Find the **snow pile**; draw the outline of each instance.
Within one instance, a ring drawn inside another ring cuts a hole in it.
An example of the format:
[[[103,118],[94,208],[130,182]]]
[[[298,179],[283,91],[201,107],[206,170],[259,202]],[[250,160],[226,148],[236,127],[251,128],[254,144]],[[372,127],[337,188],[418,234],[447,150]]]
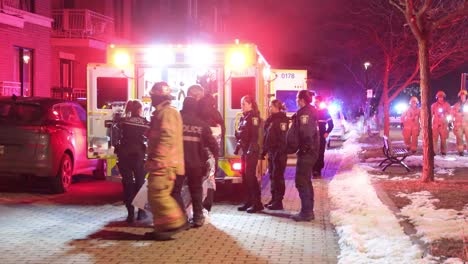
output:
[[[401,193],[398,196],[411,200],[411,204],[401,209],[401,215],[409,218],[409,221],[413,223],[417,229],[417,233],[424,242],[432,242],[443,238],[452,239],[461,239],[462,233],[468,230],[468,206],[466,206],[462,211],[458,211],[451,209],[436,209],[434,204],[440,201],[434,198],[430,192],[426,191],[417,192],[409,194]]]
[[[358,165],[358,159],[357,154],[361,147],[356,141],[358,135],[354,134],[344,145],[342,164],[339,171],[329,185],[329,195],[332,203],[331,220],[335,227],[339,236],[340,254],[338,263],[441,263],[441,260],[430,255],[424,256],[423,250],[418,246],[413,244],[409,237],[405,234],[396,216],[379,199],[370,181],[371,175],[367,172],[376,169],[365,165]],[[401,209],[401,216],[406,217],[414,224],[418,234],[424,242],[428,242],[443,238],[449,238],[460,239],[463,231],[467,234],[468,205],[460,212],[455,210],[443,209],[436,209],[433,203],[437,202],[428,191],[409,194],[400,194],[401,197],[405,197],[411,200],[411,204]],[[453,175],[453,168],[467,162],[468,160],[457,162],[451,159],[436,158],[436,163],[439,168],[437,174]],[[420,178],[420,173],[414,173],[405,177],[393,177],[403,180]],[[422,164],[422,157],[414,156],[411,160],[411,165]],[[445,260],[444,264],[462,263],[462,260],[455,258]],[[373,176],[374,177],[389,177],[387,175]]]
[[[434,157],[434,167],[439,168],[466,168],[467,166],[468,161],[468,157],[463,157],[452,155],[448,155],[444,157],[438,155]],[[422,167],[422,163],[423,157],[422,155],[413,155],[411,156],[410,156],[405,159],[405,163],[409,166]]]

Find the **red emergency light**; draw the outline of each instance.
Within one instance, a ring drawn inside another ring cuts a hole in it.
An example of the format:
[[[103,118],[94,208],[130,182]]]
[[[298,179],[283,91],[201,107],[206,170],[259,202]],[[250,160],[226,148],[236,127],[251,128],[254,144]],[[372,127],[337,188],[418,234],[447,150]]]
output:
[[[232,163],[232,170],[236,171],[240,171],[242,169],[242,165],[241,162],[236,162]]]

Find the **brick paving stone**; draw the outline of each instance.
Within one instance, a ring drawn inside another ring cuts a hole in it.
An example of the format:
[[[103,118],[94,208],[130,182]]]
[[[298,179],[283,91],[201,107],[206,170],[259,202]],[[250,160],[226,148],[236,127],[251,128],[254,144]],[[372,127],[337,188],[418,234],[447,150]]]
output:
[[[97,263],[259,263],[336,263],[339,252],[337,236],[329,219],[328,181],[336,174],[340,161],[340,156],[337,150],[328,150],[323,179],[313,180],[315,195],[315,220],[311,222],[295,222],[288,217],[300,209],[300,200],[294,184],[294,167],[288,167],[286,171],[286,192],[284,202],[285,211],[265,211],[257,214],[249,214],[236,211],[236,205],[218,202],[213,208],[210,219],[210,223],[198,229],[193,229],[177,234],[176,240],[164,242],[139,240],[145,232],[151,231],[151,227],[146,224],[127,226],[124,222],[125,210],[121,203],[105,204],[96,203],[86,204],[73,204],[61,203],[57,197],[50,195],[0,192],[0,264],[25,263],[37,264],[72,263],[80,264]],[[262,199],[266,203],[270,198],[269,182],[263,182]]]

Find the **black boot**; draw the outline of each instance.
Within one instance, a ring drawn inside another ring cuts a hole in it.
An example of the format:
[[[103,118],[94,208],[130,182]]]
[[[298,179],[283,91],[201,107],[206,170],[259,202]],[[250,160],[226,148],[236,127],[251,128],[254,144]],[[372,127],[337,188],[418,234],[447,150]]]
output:
[[[283,207],[283,205],[281,201],[279,202],[274,202],[267,206],[267,209],[272,210],[281,210],[285,209]]]
[[[237,208],[238,211],[245,211],[252,206],[251,205],[250,203],[245,203],[245,204]]]
[[[247,213],[255,213],[263,210],[264,208],[264,207],[261,202],[259,202],[257,203],[246,210]]]
[[[145,211],[146,210],[138,209],[137,218],[137,220],[143,220],[147,218],[147,215]]]
[[[129,223],[134,223],[135,219],[134,221],[134,206],[130,205],[128,205],[126,206],[128,213],[128,217],[127,215],[126,222]]]

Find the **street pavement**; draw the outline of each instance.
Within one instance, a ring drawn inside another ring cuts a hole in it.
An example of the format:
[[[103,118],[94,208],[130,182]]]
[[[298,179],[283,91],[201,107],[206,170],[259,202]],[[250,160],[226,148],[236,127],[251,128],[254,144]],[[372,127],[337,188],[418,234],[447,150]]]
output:
[[[279,211],[266,210],[262,213],[250,214],[236,211],[237,205],[227,199],[216,203],[212,210],[209,223],[198,229],[193,229],[177,234],[175,240],[162,242],[143,240],[143,233],[151,231],[150,220],[129,226],[125,222],[125,209],[120,200],[121,188],[119,183],[100,181],[90,181],[83,178],[72,186],[70,193],[59,195],[42,194],[40,190],[31,193],[23,192],[20,188],[0,189],[0,263],[127,263],[336,263],[339,252],[338,237],[329,219],[328,181],[332,179],[339,167],[341,159],[338,149],[327,150],[326,166],[324,172],[323,179],[313,180],[315,193],[315,213],[316,219],[312,222],[295,222],[289,218],[291,214],[296,213],[300,207],[300,200],[294,184],[294,167],[288,167],[285,175],[287,187],[284,202],[285,210]],[[269,180],[265,176],[262,182],[263,202],[270,200]]]

